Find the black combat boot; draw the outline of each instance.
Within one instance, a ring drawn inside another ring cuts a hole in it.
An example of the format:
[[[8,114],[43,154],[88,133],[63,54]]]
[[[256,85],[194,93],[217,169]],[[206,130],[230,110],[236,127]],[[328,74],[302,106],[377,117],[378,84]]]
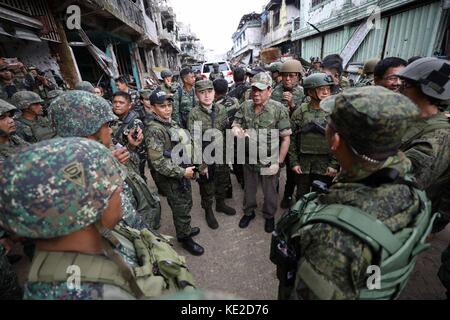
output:
[[[251,220],[253,220],[256,216],[255,212],[251,212],[253,213],[250,215],[244,215],[241,219],[239,223],[239,227],[242,228],[247,228]]]
[[[216,202],[216,211],[219,212],[225,213],[227,215],[231,216],[236,214],[236,212],[234,208],[227,206],[224,200],[225,199],[217,199]]]
[[[205,216],[207,224],[211,229],[216,229],[220,226],[219,225],[214,215],[214,213],[212,209],[212,207],[209,207],[205,209]]]
[[[193,255],[198,256],[202,255],[204,252],[204,248],[198,244],[189,236],[189,237],[178,239],[178,240],[182,245],[183,248]]]

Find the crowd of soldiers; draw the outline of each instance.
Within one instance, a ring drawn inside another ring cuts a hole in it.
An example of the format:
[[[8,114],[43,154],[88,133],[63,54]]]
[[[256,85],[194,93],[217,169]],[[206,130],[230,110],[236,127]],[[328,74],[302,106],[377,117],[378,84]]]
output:
[[[117,90],[110,100],[103,98],[104,89],[83,81],[72,90],[62,91],[45,84],[41,87],[53,90],[37,92],[14,80],[8,66],[0,65],[1,90],[0,111],[0,233],[0,298],[51,299],[111,299],[156,298],[168,292],[192,290],[196,285],[183,257],[173,250],[169,237],[159,234],[161,215],[160,196],[166,197],[172,213],[177,239],[185,250],[195,256],[203,255],[205,248],[192,239],[201,232],[191,221],[192,197],[191,181],[199,183],[202,208],[209,228],[218,230],[217,212],[230,216],[236,215],[236,210],[225,202],[232,197],[231,174],[235,175],[244,192],[243,214],[238,226],[244,230],[256,216],[258,186],[261,181],[264,200],[262,210],[265,232],[272,234],[270,259],[277,267],[279,299],[395,299],[402,292],[420,253],[429,247],[429,234],[441,231],[450,220],[450,126],[448,108],[450,97],[450,62],[441,59],[416,57],[407,62],[399,58],[371,59],[365,64],[363,77],[355,84],[344,77],[342,57],[331,54],[322,60],[314,58],[308,71],[299,60],[293,59],[250,70],[234,68],[234,84],[231,89],[216,65],[208,80],[199,79],[189,67],[180,70],[180,83],[174,83],[171,70],[161,72],[162,83],[157,89],[137,91],[130,88],[125,77],[116,78]],[[203,159],[196,164],[192,156],[198,148],[202,154],[213,147],[215,156],[227,132],[232,132],[234,160],[211,163]],[[21,288],[10,264],[14,258],[9,251],[17,243],[23,244],[23,252],[33,260],[25,287]],[[236,145],[243,141],[271,154],[274,140],[278,146],[276,161],[261,156],[252,162],[246,148],[244,163],[239,163]],[[443,254],[439,276],[444,286],[450,291],[450,246]],[[366,286],[368,268],[375,265],[381,269],[381,287],[374,290]],[[81,281],[76,288],[69,287],[67,268],[81,265]],[[279,178],[281,170],[286,170],[284,193],[279,202]],[[146,168],[150,171],[158,192],[149,190]],[[202,134],[214,128],[222,135],[209,140]],[[275,215],[279,206],[287,210],[275,224]],[[251,138],[252,130],[265,135],[263,140]],[[201,123],[201,135],[195,128]]]

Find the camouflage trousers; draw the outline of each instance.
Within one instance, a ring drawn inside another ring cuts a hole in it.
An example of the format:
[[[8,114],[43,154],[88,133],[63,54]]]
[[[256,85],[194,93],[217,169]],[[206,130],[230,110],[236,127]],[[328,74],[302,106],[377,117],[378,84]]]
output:
[[[0,244],[0,300],[18,300],[22,299],[23,294],[18,282],[17,276],[9,262],[6,256],[3,252],[3,248]]]
[[[302,174],[300,175],[296,175],[297,187],[296,199],[299,200],[302,196],[311,192],[311,188],[313,181],[318,180],[325,182],[329,185],[333,179],[328,176],[316,174]]]
[[[155,175],[155,181],[159,190],[164,193],[167,198],[168,203],[172,211],[174,224],[176,231],[176,235],[178,239],[185,238],[191,234],[191,216],[190,214],[192,206],[192,197],[191,182],[186,179],[181,180],[172,178],[168,178],[157,173]]]
[[[217,200],[221,200],[225,199],[227,190],[230,186],[231,181],[230,176],[230,169],[228,165],[214,165],[214,175],[212,179],[204,180],[199,180],[199,184],[201,197],[201,205],[203,209],[207,208],[212,207],[214,196]]]
[[[442,283],[447,290],[447,298],[450,299],[450,243],[447,248],[443,253],[441,258],[442,264],[439,270],[438,275]]]

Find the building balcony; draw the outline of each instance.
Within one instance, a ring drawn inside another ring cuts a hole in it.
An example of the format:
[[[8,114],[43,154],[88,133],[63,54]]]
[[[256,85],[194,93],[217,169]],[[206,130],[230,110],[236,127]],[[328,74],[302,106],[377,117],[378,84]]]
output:
[[[176,51],[181,52],[180,48],[181,46],[179,41],[177,38],[176,34],[172,32],[170,32],[166,29],[162,29],[159,34],[159,38],[162,44],[171,45],[169,46],[173,47]]]
[[[143,34],[146,30],[146,26],[144,18],[143,9],[139,4],[140,2],[135,3],[130,0],[96,0],[95,3],[103,9],[130,27],[139,34]]]

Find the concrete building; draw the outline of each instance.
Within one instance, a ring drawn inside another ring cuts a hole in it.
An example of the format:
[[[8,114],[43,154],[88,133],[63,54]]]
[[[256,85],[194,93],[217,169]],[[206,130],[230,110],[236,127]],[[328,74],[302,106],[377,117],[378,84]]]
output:
[[[236,32],[232,35],[233,43],[233,47],[231,55],[231,61],[233,65],[241,64],[248,65],[257,61],[261,50],[261,14],[255,13],[246,14],[242,17]]]
[[[299,16],[300,2],[305,2],[298,0],[270,0],[261,15],[262,27],[262,38],[261,43],[262,49],[274,47],[279,48],[282,54],[286,54],[291,53],[292,49],[291,37],[292,21]]]
[[[181,47],[182,54],[181,55],[181,65],[190,65],[202,63],[205,61],[205,50],[203,46],[200,42],[200,40],[191,30],[190,25],[180,23],[180,32],[179,36]]]
[[[395,56],[407,59],[413,56],[430,56],[437,52],[443,54],[450,49],[450,34],[448,2],[436,0],[386,0],[382,1],[372,0],[305,0],[300,2],[301,6],[297,13],[298,17],[292,22],[292,33],[291,38],[294,43],[295,53],[308,60],[312,57],[323,57],[329,54],[338,53],[343,56],[345,62],[363,62],[368,59],[374,57],[382,58],[390,56]]]

